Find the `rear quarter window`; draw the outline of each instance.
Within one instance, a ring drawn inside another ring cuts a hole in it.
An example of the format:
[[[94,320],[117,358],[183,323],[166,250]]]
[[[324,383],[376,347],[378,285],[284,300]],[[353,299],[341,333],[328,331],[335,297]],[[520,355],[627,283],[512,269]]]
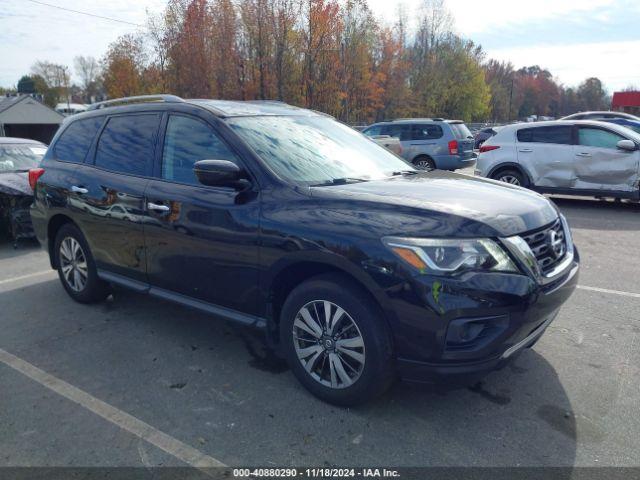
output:
[[[545,143],[571,145],[572,143],[572,126],[554,126],[552,127],[540,127],[520,129],[517,133],[517,138],[519,142],[532,143]]]
[[[424,140],[437,139],[442,138],[444,134],[441,126],[433,124],[426,124],[422,125],[418,124],[413,126],[412,133],[412,140]]]
[[[456,139],[461,140],[474,138],[467,126],[463,123],[448,123]]]
[[[74,121],[64,130],[54,146],[54,156],[56,160],[74,163],[83,163],[94,139],[104,120],[104,117],[94,117],[86,119]]]

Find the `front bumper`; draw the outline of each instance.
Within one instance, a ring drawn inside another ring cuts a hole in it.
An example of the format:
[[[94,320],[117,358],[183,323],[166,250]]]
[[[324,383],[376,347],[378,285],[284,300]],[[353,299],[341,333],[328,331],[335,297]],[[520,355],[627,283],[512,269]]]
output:
[[[13,239],[16,240],[26,238],[34,238],[35,234],[33,228],[30,213],[30,207],[34,198],[30,196],[6,196],[0,200],[0,223],[6,223]]]
[[[511,346],[498,357],[480,361],[448,364],[433,364],[405,359],[397,359],[398,370],[403,380],[412,382],[425,383],[434,383],[456,385],[470,385],[483,378],[489,373],[502,368],[519,354],[522,350],[532,347],[540,338],[557,315],[558,310],[545,319],[540,326],[519,342]]]
[[[397,369],[403,380],[425,383],[445,383],[449,385],[468,385],[480,379],[493,370],[500,369],[522,351],[536,343],[548,326],[556,317],[562,304],[569,298],[577,285],[579,273],[579,259],[576,251],[575,260],[553,284],[541,285],[526,275],[494,274],[473,274],[463,279],[434,281],[428,278],[416,278],[411,286],[393,299],[395,311],[400,313],[392,328],[398,354]],[[473,348],[453,348],[448,342],[450,326],[461,319],[472,321],[500,321],[501,329],[491,338],[485,339]],[[419,301],[423,302],[420,309]]]

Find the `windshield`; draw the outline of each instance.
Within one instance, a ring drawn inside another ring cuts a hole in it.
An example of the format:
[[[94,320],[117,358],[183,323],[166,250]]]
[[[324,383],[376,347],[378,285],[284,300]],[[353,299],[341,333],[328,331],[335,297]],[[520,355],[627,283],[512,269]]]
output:
[[[350,180],[359,181],[386,178],[398,172],[415,171],[414,167],[353,129],[334,120],[323,116],[257,116],[232,118],[228,121],[233,130],[259,155],[278,176],[299,183],[317,184],[330,183],[339,180]]]
[[[467,139],[474,138],[470,131],[464,123],[450,123],[450,126],[453,132],[456,139]]]
[[[23,171],[38,167],[42,158],[46,152],[46,146],[35,144],[14,144],[0,145],[0,173],[5,172]]]

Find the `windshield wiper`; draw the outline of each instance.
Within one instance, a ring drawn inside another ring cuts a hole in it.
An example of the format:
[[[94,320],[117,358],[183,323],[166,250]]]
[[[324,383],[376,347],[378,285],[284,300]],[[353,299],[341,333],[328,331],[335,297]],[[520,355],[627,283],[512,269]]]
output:
[[[365,178],[348,177],[339,178],[331,179],[321,183],[310,185],[316,187],[321,186],[342,185],[351,183],[355,183],[366,182],[370,180]]]
[[[414,175],[419,173],[419,171],[417,170],[403,170],[401,171],[397,171],[391,172],[391,176],[408,175]]]

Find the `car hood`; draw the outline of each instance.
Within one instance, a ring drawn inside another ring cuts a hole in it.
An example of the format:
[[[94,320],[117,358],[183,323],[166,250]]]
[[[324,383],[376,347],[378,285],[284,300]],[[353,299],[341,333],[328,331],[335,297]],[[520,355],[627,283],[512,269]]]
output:
[[[29,184],[27,172],[0,172],[0,193],[15,196],[33,196],[33,191]]]
[[[464,221],[452,222],[453,229],[440,228],[436,233],[447,235],[453,233],[466,236],[491,230],[495,236],[511,236],[545,226],[557,219],[558,212],[554,205],[544,197],[534,192],[518,187],[486,179],[436,170],[412,175],[394,177],[387,179],[341,185],[311,188],[311,194],[317,198],[322,197],[326,199],[359,201],[368,204],[370,208],[380,207],[388,212],[390,207],[395,208],[398,216],[406,215],[405,209],[410,208],[416,213],[428,217],[430,212],[440,217],[444,215],[453,216]]]

